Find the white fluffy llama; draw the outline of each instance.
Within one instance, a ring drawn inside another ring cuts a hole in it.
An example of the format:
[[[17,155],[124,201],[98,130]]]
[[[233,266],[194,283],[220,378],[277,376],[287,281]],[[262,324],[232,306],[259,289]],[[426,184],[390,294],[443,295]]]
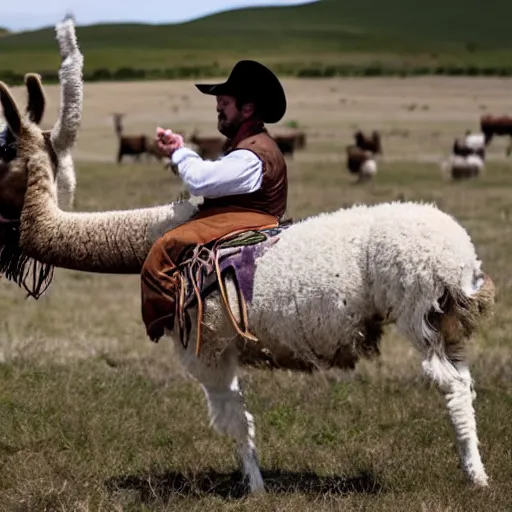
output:
[[[43,131],[43,135],[55,167],[56,185],[59,206],[69,210],[73,207],[76,184],[76,176],[71,151],[77,140],[81,117],[83,93],[82,77],[83,57],[78,48],[73,24],[69,19],[56,25],[56,35],[62,60],[59,76],[61,87],[61,100],[58,118],[52,130]],[[17,159],[17,143],[15,134],[4,120],[0,120],[0,246],[4,246],[0,253],[0,273],[22,285],[29,294],[37,298],[45,291],[48,277],[51,281],[51,268],[25,257],[16,247],[16,241],[19,236],[19,222],[24,199],[18,195],[18,200],[13,201],[12,190],[21,191],[26,187],[26,173]],[[38,125],[43,118],[46,105],[46,99],[39,74],[30,73],[25,76],[25,83],[28,95],[26,114],[28,120]]]
[[[196,357],[194,342],[184,349],[174,333],[170,333],[179,359],[191,376],[199,382],[205,393],[213,426],[219,431],[234,438],[251,491],[264,490],[255,444],[253,416],[246,409],[237,376],[239,364],[255,364],[263,352],[275,366],[297,371],[354,367],[358,359],[378,353],[379,333],[383,324],[394,323],[422,355],[422,371],[444,391],[449,415],[455,431],[461,464],[471,484],[486,487],[488,480],[480,455],[473,401],[473,383],[464,349],[483,316],[493,308],[494,290],[491,279],[485,275],[468,234],[453,218],[431,205],[410,203],[388,203],[369,207],[361,206],[316,215],[290,226],[279,235],[279,240],[257,258],[252,299],[248,304],[249,325],[258,342],[238,336],[216,291],[205,299],[202,352]],[[5,116],[16,136],[19,165],[25,165],[28,176],[21,219],[19,246],[28,256],[55,266],[90,272],[119,273],[138,273],[155,238],[167,229],[185,221],[197,210],[187,201],[146,209],[89,213],[65,212],[58,208],[54,183],[55,163],[48,152],[42,131],[28,120],[23,120],[6,86],[0,83],[0,97]],[[234,307],[238,301],[234,281],[227,280],[228,303]],[[195,334],[196,311],[192,307],[192,339]]]

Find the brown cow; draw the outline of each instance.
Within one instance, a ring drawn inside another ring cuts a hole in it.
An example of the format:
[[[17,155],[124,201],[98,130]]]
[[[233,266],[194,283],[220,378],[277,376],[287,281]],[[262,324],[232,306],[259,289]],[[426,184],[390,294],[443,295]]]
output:
[[[378,131],[373,130],[371,136],[367,136],[360,130],[354,133],[354,138],[356,146],[363,150],[371,151],[372,153],[379,154],[383,154],[380,135]]]
[[[358,182],[366,181],[371,179],[377,171],[377,166],[371,151],[364,150],[355,145],[350,145],[346,147],[347,159],[347,169],[352,173],[358,175]]]
[[[299,149],[304,149],[306,146],[306,136],[305,132],[301,131],[298,131],[296,134],[296,148]]]
[[[147,136],[143,134],[130,136],[123,135],[123,131],[122,120],[123,114],[113,114],[115,131],[119,140],[119,144],[117,158],[117,163],[121,163],[122,159],[124,155],[133,155],[137,161],[140,160],[140,155],[147,152],[149,141]]]
[[[154,139],[153,139],[148,141],[147,150],[147,155],[149,160],[152,156],[153,157],[159,162],[163,159],[169,157],[166,153],[161,151],[157,144],[156,140]]]
[[[214,160],[222,156],[223,152],[223,147],[225,143],[226,139],[222,137],[214,136],[205,137],[203,136],[199,136],[195,130],[190,138],[190,141],[197,146],[197,152],[203,159],[207,159]]]
[[[273,137],[273,138],[283,155],[290,155],[292,158],[294,152],[296,148],[296,142],[295,135],[277,135]]]
[[[284,156],[288,154],[293,158],[294,151],[299,149],[303,149],[306,145],[306,136],[305,132],[301,131],[292,131],[294,132],[283,134],[284,133],[272,135],[274,139]]]
[[[485,136],[485,142],[486,146],[489,145],[494,135],[501,136],[509,135],[510,139],[509,144],[506,150],[507,157],[512,153],[512,117],[508,116],[503,116],[483,115],[480,119],[480,127]]]
[[[216,136],[199,136],[195,130],[190,138],[190,142],[196,145],[198,149],[197,152],[203,159],[215,159],[223,155],[223,148],[226,139]],[[305,147],[306,141],[306,137],[304,132],[295,132],[291,134],[281,134],[273,136],[273,137],[284,156],[288,154],[292,156],[295,150]]]

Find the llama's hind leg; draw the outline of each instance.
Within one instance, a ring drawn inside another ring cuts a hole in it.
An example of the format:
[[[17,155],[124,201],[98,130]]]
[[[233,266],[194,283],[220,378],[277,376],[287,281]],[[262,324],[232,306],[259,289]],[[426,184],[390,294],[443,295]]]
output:
[[[450,418],[455,430],[459,455],[461,464],[469,479],[474,485],[483,487],[488,485],[488,478],[483,465],[479,451],[476,422],[473,401],[476,395],[473,389],[473,381],[466,363],[452,363],[446,357],[432,355],[422,362],[423,370],[440,388],[444,392]]]
[[[247,478],[251,492],[264,491],[264,484],[261,474],[255,444],[255,432],[253,415],[245,408],[244,398],[239,386],[238,378],[234,376],[228,386],[210,386],[202,384],[206,397],[212,426],[219,432],[235,439],[237,450],[242,462],[244,474]]]

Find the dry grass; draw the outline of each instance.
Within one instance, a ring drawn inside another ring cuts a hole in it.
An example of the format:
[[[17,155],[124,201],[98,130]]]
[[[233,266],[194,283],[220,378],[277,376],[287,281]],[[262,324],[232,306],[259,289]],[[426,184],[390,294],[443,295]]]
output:
[[[473,95],[481,95],[497,111],[507,111],[507,81],[449,80],[442,89],[431,80],[287,82],[291,97],[290,117],[307,126],[311,134],[309,147],[289,162],[291,215],[295,218],[360,202],[372,203],[400,198],[433,201],[458,218],[471,233],[486,268],[497,284],[498,300],[495,318],[481,330],[472,349],[472,365],[477,387],[476,408],[482,454],[491,479],[491,488],[482,492],[469,489],[458,465],[453,436],[442,398],[419,374],[419,359],[410,346],[391,329],[384,339],[382,359],[377,363],[364,363],[354,373],[310,376],[243,371],[243,382],[249,407],[256,417],[257,441],[269,493],[262,497],[244,497],[231,442],[210,431],[202,391],[184,376],[166,343],[153,344],[146,338],[140,317],[139,284],[136,276],[90,275],[58,269],[52,288],[39,302],[26,301],[20,289],[0,281],[0,304],[3,321],[0,336],[0,511],[15,511],[326,510],[499,511],[512,509],[512,428],[510,424],[512,361],[508,328],[512,319],[511,215],[512,191],[511,163],[503,158],[504,141],[495,141],[486,174],[476,181],[454,184],[443,179],[436,160],[448,150],[452,137],[468,127],[476,127],[477,110]],[[154,163],[118,165],[93,161],[113,159],[115,144],[109,111],[126,110],[133,124],[149,131],[158,122],[169,126],[198,127],[214,131],[212,103],[196,95],[189,84],[87,85],[84,126],[77,153],[83,156],[78,165],[78,209],[87,210],[140,206],[167,201],[179,192],[179,181]],[[374,183],[356,187],[343,167],[342,151],[353,124],[383,129],[385,157]],[[171,124],[171,114],[163,108],[178,91],[191,97]],[[401,109],[412,97],[430,105],[430,111]],[[51,88],[47,124],[54,118],[55,96]],[[349,104],[331,103],[338,96],[346,97]],[[159,89],[143,100],[143,92]],[[413,161],[419,152],[423,161]]]
[[[298,162],[311,163],[321,162],[332,163],[339,161],[356,128],[381,130],[386,161],[400,160],[437,162],[450,151],[454,138],[463,134],[466,129],[479,130],[479,116],[488,112],[498,115],[512,112],[511,78],[478,78],[422,77],[414,78],[345,79],[339,78],[321,80],[307,79],[284,79],[283,83],[288,95],[289,103],[286,115],[279,125],[268,127],[275,130],[285,129],[286,122],[295,121],[304,128],[313,144],[308,152],[297,156]],[[76,160],[114,162],[117,149],[117,141],[114,134],[112,112],[126,113],[124,121],[126,134],[146,133],[152,136],[157,125],[169,126],[188,135],[196,128],[202,134],[216,135],[215,99],[198,92],[191,80],[119,83],[89,83],[85,89],[83,125],[75,155]],[[56,119],[59,100],[58,87],[47,85],[48,107],[44,125],[49,127]],[[505,139],[497,139],[491,148],[490,159],[504,159]],[[24,101],[25,93],[24,87],[12,88],[17,99]],[[224,77],[207,81],[224,81]]]

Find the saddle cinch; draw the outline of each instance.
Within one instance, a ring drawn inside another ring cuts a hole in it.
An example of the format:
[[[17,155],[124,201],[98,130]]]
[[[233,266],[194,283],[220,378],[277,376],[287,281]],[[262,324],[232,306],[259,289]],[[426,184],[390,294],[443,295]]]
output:
[[[256,259],[279,240],[279,235],[293,223],[293,219],[287,219],[280,222],[278,226],[269,227],[263,226],[257,229],[234,231],[209,243],[190,246],[177,266],[177,272],[180,283],[175,312],[180,340],[184,348],[188,346],[191,328],[191,321],[187,309],[197,305],[197,317],[196,356],[200,355],[202,332],[203,304],[206,297],[218,287],[224,307],[233,326],[238,334],[251,341],[258,342],[257,338],[249,331],[247,305],[252,299]],[[229,272],[234,279],[240,311],[240,322],[237,321],[229,304],[224,279]]]

